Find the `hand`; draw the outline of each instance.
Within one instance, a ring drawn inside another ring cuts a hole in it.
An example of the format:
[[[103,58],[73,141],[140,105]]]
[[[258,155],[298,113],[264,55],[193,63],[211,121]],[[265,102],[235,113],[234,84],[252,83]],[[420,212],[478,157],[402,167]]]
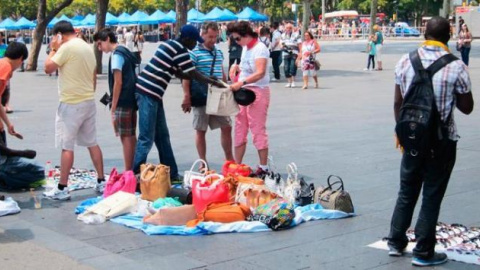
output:
[[[36,157],[36,151],[27,149],[28,150],[24,150],[23,153],[23,157],[30,159],[32,159]]]
[[[57,37],[60,35],[55,35],[55,37],[54,35],[50,44],[50,49],[51,47],[52,51],[54,50],[58,50],[62,44],[62,40]]]
[[[240,72],[240,69],[238,64],[233,64],[230,69],[229,72],[229,77],[233,80],[234,77],[236,77],[237,72]]]
[[[112,110],[112,115],[111,113],[112,120],[112,124],[116,138],[117,137],[119,136],[118,128],[116,120],[115,111]]]
[[[0,119],[0,132],[3,132],[4,130],[4,126],[2,121]]]
[[[243,82],[237,82],[232,84],[228,87],[232,90],[230,91],[236,91],[240,89],[243,85]]]
[[[14,128],[15,127],[11,124],[8,128],[9,134],[18,138],[19,139],[23,139],[23,136],[15,131]]]
[[[183,101],[181,105],[181,107],[184,113],[190,113],[191,111],[191,97],[189,95],[185,95]]]

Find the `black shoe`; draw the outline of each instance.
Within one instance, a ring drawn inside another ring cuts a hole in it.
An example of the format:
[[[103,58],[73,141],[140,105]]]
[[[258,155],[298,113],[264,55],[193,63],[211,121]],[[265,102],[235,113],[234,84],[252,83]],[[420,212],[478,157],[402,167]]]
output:
[[[388,255],[394,257],[398,257],[403,256],[404,252],[404,249],[398,249],[392,246],[389,246],[389,250]]]
[[[435,252],[433,256],[430,258],[415,257],[415,255],[412,259],[412,264],[416,266],[433,266],[442,264],[447,262],[448,260],[448,258],[446,254],[444,253],[439,253]]]

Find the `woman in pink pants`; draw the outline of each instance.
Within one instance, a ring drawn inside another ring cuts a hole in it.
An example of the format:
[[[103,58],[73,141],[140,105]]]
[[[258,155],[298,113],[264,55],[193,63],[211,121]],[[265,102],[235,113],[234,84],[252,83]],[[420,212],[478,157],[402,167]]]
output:
[[[230,86],[232,91],[236,91],[243,87],[254,91],[256,95],[256,100],[251,104],[247,106],[242,106],[235,120],[235,136],[234,140],[235,148],[235,158],[237,163],[241,163],[243,159],[246,149],[248,131],[252,132],[253,143],[258,151],[260,161],[256,174],[259,176],[268,172],[268,136],[266,130],[266,126],[267,114],[270,101],[270,95],[268,67],[269,49],[261,42],[259,42],[257,33],[253,31],[248,22],[243,21],[229,24],[228,31],[236,42],[243,47],[240,64],[232,66],[229,77],[234,78],[236,73],[240,71],[239,80]]]

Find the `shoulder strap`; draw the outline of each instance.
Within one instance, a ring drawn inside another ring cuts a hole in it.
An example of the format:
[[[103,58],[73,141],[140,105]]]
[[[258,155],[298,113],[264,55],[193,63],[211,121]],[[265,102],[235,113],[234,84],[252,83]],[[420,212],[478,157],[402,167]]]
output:
[[[416,73],[419,71],[425,70],[419,56],[418,51],[419,50],[416,50],[409,53],[409,55],[410,61],[414,69],[415,73]]]
[[[444,55],[438,59],[427,68],[431,75],[435,74],[438,71],[450,63],[458,59],[457,57],[450,53],[449,53],[445,55]]]
[[[213,59],[210,72],[210,76],[212,76],[214,71],[214,66],[216,61],[217,51],[216,47],[214,47]]]

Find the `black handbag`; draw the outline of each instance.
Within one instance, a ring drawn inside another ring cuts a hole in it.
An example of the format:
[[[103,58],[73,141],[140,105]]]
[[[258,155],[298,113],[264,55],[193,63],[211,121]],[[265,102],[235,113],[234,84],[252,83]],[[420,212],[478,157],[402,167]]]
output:
[[[344,190],[344,186],[343,181],[340,177],[334,175],[330,175],[327,180],[328,187],[319,186],[315,191],[314,198],[314,202],[320,204],[326,209],[337,210],[342,211],[348,213],[354,213],[354,207],[349,193]],[[333,177],[338,180],[332,183],[331,184],[330,180]],[[333,187],[334,185],[339,185],[335,190]]]
[[[199,107],[206,106],[207,101],[208,85],[207,83],[202,82],[195,80],[191,80],[190,89],[191,102],[191,106],[195,107]],[[213,74],[215,61],[216,61],[216,50],[214,47],[213,59],[210,72],[210,76],[214,75]]]

